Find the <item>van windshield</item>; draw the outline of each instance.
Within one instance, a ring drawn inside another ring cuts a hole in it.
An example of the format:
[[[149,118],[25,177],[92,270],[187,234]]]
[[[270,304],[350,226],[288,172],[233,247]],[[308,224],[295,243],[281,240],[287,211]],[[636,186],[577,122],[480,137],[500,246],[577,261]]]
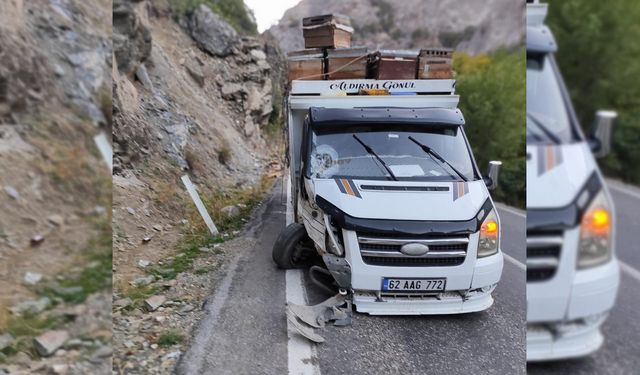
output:
[[[388,179],[426,181],[460,181],[464,179],[473,180],[475,175],[470,153],[462,130],[459,126],[446,127],[441,125],[431,126],[417,126],[376,124],[355,126],[351,125],[325,125],[312,129],[307,164],[307,176],[317,178],[335,178],[340,177],[366,179]],[[451,166],[431,155],[418,145],[416,141],[430,148]]]
[[[553,60],[548,54],[527,54],[527,63],[526,89],[527,95],[527,134],[526,143],[568,143],[574,141],[574,133],[572,129],[571,118],[562,91]]]

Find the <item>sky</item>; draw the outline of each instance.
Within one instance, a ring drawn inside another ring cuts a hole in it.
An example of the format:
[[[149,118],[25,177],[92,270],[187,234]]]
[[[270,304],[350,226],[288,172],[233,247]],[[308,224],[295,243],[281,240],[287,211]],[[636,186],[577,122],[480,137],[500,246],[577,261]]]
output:
[[[277,23],[283,15],[285,11],[300,2],[300,0],[244,0],[246,5],[253,10],[257,22],[258,30],[261,33],[267,29],[272,25]]]

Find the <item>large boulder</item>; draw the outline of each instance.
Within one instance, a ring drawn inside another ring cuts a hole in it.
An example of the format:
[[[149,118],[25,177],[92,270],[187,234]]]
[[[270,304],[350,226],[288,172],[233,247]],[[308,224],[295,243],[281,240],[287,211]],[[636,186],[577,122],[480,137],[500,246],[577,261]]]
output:
[[[239,37],[236,31],[218,15],[205,5],[201,5],[193,11],[189,20],[189,24],[190,34],[200,49],[214,56],[225,57],[232,54],[234,45],[238,43]]]
[[[139,63],[144,61],[151,55],[152,39],[150,31],[141,21],[135,11],[134,6],[129,2],[122,0],[115,0],[113,3],[113,48],[115,53],[118,69],[126,74],[132,73],[138,67]]]

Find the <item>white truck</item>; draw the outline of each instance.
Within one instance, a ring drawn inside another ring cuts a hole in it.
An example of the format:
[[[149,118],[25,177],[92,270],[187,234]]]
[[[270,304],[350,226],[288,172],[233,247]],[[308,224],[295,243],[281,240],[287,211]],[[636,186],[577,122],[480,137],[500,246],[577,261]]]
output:
[[[455,80],[343,80],[293,81],[286,101],[288,136],[289,182],[287,192],[289,204],[287,225],[273,247],[273,260],[283,269],[307,267],[316,253],[316,269],[320,267],[332,276],[336,287],[352,301],[358,312],[382,315],[458,314],[485,310],[493,304],[492,293],[500,279],[503,266],[499,217],[488,190],[497,186],[500,162],[490,162],[488,176],[482,177],[464,132],[464,118],[457,106],[459,98],[455,93]]]
[[[527,3],[527,307],[527,361],[544,361],[584,356],[596,351],[604,343],[600,328],[614,304],[619,283],[619,268],[614,249],[614,209],[606,184],[593,156],[605,156],[610,148],[611,131],[616,114],[611,111],[598,111],[590,138],[583,135],[554,57],[557,46],[551,31],[544,23],[548,5],[535,2]]]

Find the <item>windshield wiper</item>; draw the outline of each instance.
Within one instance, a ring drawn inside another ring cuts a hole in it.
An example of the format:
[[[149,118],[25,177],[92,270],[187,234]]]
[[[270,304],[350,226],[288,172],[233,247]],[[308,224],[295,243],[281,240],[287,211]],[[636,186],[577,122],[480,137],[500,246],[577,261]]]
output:
[[[428,146],[420,142],[411,136],[407,137],[413,142],[422,148],[423,151],[438,160],[442,163],[448,166],[461,178],[465,181],[468,181],[468,178],[459,171],[452,165],[446,160],[442,157],[434,150]]]
[[[527,116],[531,121],[533,123],[555,144],[560,144],[561,142],[560,138],[551,131],[540,118],[533,113],[528,111],[526,112]]]
[[[369,146],[362,141],[356,134],[352,134],[354,138],[357,142],[361,144],[369,154],[375,157],[386,170],[394,181],[398,181],[397,177],[396,177],[392,171],[380,156]]]

